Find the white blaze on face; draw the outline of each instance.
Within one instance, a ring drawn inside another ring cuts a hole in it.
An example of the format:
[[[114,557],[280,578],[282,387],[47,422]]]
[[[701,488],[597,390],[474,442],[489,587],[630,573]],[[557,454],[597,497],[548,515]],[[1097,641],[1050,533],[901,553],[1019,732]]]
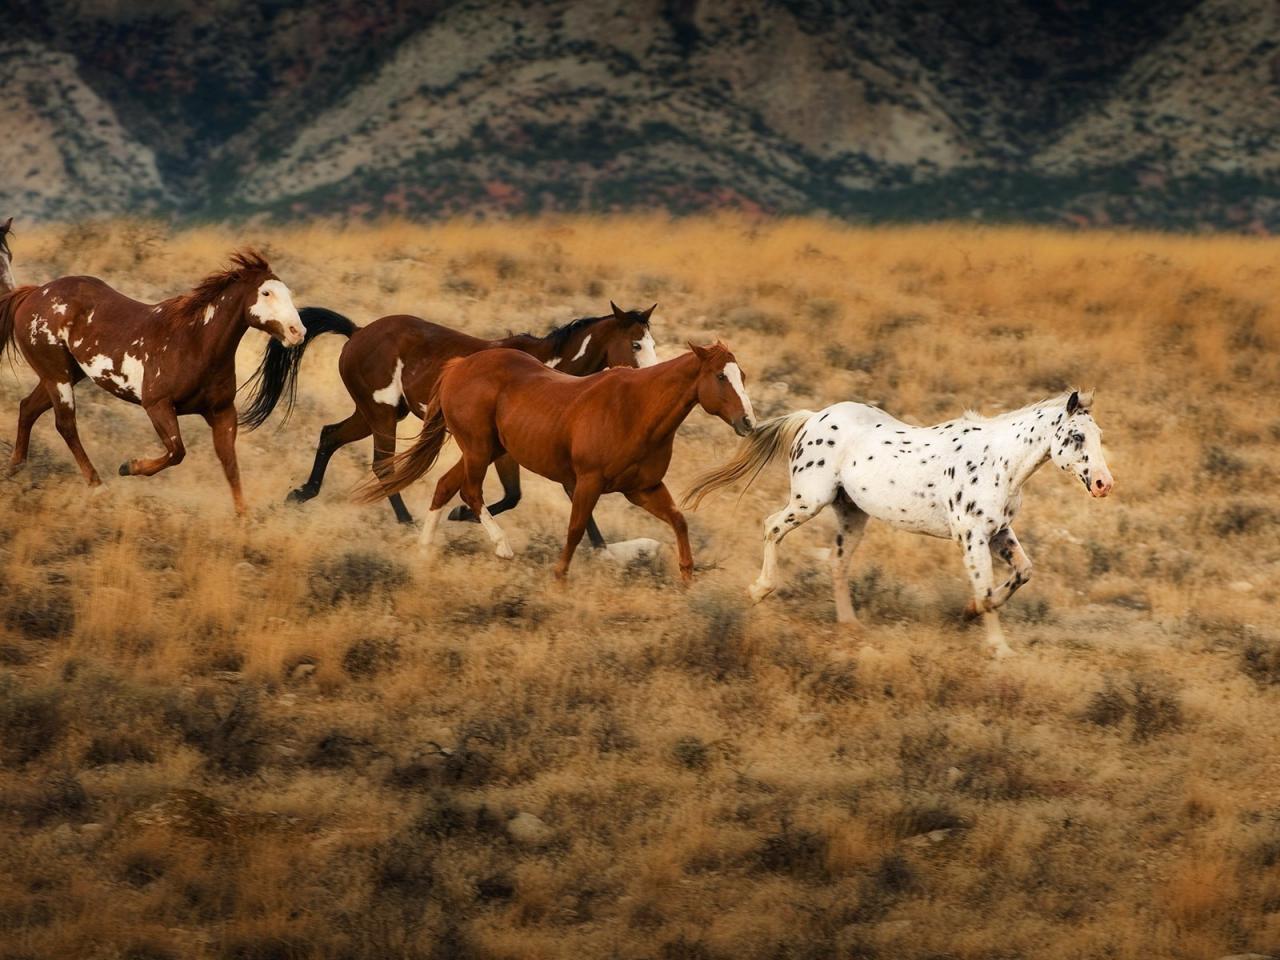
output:
[[[274,324],[278,326],[280,336],[289,347],[301,344],[305,336],[305,330],[293,302],[289,289],[279,279],[272,279],[264,282],[259,288],[256,301],[249,309],[249,313],[264,325]]]
[[[642,368],[654,365],[658,362],[656,351],[656,343],[650,331],[646,330],[642,339],[638,341],[639,349],[635,351],[637,366]]]
[[[403,395],[402,384],[403,362],[397,359],[391,382],[387,386],[372,393],[372,399],[378,403],[394,407],[398,405]]]
[[[754,424],[755,420],[751,402],[746,392],[740,368],[736,362],[730,362],[724,368],[725,375],[738,395],[742,404],[746,418],[750,424]]]
[[[0,254],[0,289],[7,290],[13,290],[16,286],[16,282],[12,270],[9,258]]]

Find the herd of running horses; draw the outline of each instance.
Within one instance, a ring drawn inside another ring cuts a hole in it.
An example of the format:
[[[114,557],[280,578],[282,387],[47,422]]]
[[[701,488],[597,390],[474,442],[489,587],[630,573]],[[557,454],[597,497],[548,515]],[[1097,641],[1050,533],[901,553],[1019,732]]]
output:
[[[965,416],[932,426],[911,426],[870,405],[848,401],[757,422],[748,394],[746,374],[724,342],[698,346],[660,363],[651,329],[653,307],[575,320],[540,336],[527,333],[489,341],[408,315],[385,316],[361,327],[330,309],[294,306],[291,292],[260,254],[245,251],[184,294],[151,305],[132,300],[95,277],[69,276],[26,287],[14,284],[7,223],[0,225],[0,351],[17,351],[40,380],[20,405],[11,468],[26,462],[32,426],[48,411],[91,488],[102,482],[77,436],[75,386],[86,377],[115,397],[143,407],[163,444],[164,454],[122,463],[121,476],[150,476],[181,462],[185,454],[178,417],[199,414],[208,424],[238,512],[245,512],[235,448],[237,426],[260,427],[282,403],[286,418],[293,406],[305,346],[324,332],[345,336],[338,370],[356,408],[346,419],[322,428],[310,478],[288,496],[297,503],[316,497],[333,452],[354,441],[373,437],[373,473],[358,492],[363,502],[386,497],[402,523],[412,519],[399,494],[434,465],[448,436],[454,437],[461,457],[437,482],[420,540],[430,545],[443,511],[460,495],[450,519],[479,521],[502,558],[514,555],[496,516],[518,503],[521,466],[562,485],[572,501],[568,534],[554,573],[563,578],[583,534],[605,545],[591,513],[602,494],[619,493],[673,528],[682,576],[689,581],[694,568],[685,520],[664,482],[676,431],[697,406],[747,439],[732,460],[696,480],[683,501],[696,507],[707,494],[745,478],[748,485],[781,452],[787,455],[791,486],[786,505],[764,520],[764,565],[749,594],[757,603],[776,588],[776,545],[786,534],[831,505],[839,522],[831,557],[837,620],[857,625],[848,582],[849,565],[869,519],[958,543],[973,589],[966,613],[983,618],[992,654],[1009,654],[995,611],[1030,577],[1031,563],[1012,529],[1024,482],[1048,460],[1077,478],[1093,497],[1106,497],[1112,487],[1089,394],[1073,392],[994,417]],[[242,387],[250,401],[238,414],[235,352],[250,326],[271,336],[257,373]],[[423,420],[422,432],[407,450],[395,453],[396,424],[411,412]],[[504,497],[486,507],[481,485],[491,463],[502,481]],[[995,561],[1009,568],[1007,578],[997,583]]]

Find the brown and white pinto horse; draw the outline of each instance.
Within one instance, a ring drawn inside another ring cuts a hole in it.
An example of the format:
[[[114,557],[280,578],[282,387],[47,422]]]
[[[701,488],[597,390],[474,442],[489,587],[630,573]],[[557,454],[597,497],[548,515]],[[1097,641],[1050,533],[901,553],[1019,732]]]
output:
[[[15,346],[41,380],[21,405],[11,467],[16,469],[26,460],[31,429],[38,418],[53,407],[57,426],[91,487],[102,483],[80,442],[76,426],[74,386],[87,376],[113,396],[144,407],[166,450],[157,458],[129,460],[120,467],[119,474],[149,476],[183,461],[185,454],[177,417],[199,413],[212,428],[215,449],[230,485],[238,514],[245,511],[234,447],[237,427],[235,357],[237,346],[250,326],[292,345],[302,342],[305,332],[288,290],[258,253],[248,252],[233,254],[231,268],[208,277],[189,293],[151,305],[129,299],[95,277],[64,277],[40,286],[22,286],[0,298],[0,348]]]
[[[438,457],[447,432],[453,435],[463,456],[438,482],[422,535],[422,543],[430,544],[441,512],[457,492],[478,517],[502,558],[513,556],[507,538],[482,501],[482,482],[489,464],[504,454],[526,468],[563,485],[573,500],[567,541],[554,573],[563,578],[597,500],[605,493],[618,492],[672,527],[677,539],[680,571],[686,582],[694,569],[685,522],[663,482],[677,429],[696,406],[732,425],[740,436],[753,430],[754,416],[742,372],[729,348],[719,342],[645,369],[614,369],[584,378],[572,378],[547,367],[525,353],[507,349],[488,350],[447,364],[426,414],[423,431],[414,446],[395,457],[393,474],[366,482],[362,498],[368,501],[402,489],[426,472]]]
[[[339,448],[372,435],[374,439],[373,465],[376,472],[384,469],[396,452],[396,424],[411,412],[422,417],[434,392],[444,365],[450,360],[497,347],[523,350],[544,365],[578,377],[613,367],[645,367],[657,362],[650,321],[655,305],[644,311],[623,311],[611,302],[611,314],[575,320],[541,336],[525,333],[494,340],[481,339],[410,315],[388,315],[359,328],[350,319],[325,308],[303,307],[300,313],[308,331],[303,346],[289,350],[270,342],[251,384],[251,396],[240,421],[252,429],[264,423],[283,397],[286,420],[293,407],[299,368],[305,348],[319,334],[334,332],[349,338],[340,355],[339,372],[356,408],[349,418],[322,428],[309,481],[287,495],[290,502],[306,502],[319,494],[329,460]],[[518,464],[501,456],[494,465],[504,488],[504,497],[488,509],[493,515],[515,507],[521,496]],[[398,492],[389,498],[397,519],[404,524],[413,521]],[[592,520],[587,531],[594,546],[603,547],[605,542]],[[450,519],[475,520],[473,512],[459,507]]]

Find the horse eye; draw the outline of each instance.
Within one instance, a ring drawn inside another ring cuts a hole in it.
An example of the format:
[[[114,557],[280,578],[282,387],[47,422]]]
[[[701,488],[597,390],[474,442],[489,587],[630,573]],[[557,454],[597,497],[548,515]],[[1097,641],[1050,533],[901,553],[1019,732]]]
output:
[[[718,380],[723,381],[727,381],[727,375],[722,372],[717,375]]]
[[[632,344],[633,351],[638,352],[640,351],[642,346],[641,342],[633,341]]]
[[[264,291],[263,292],[263,297],[267,297],[271,296],[271,292],[270,290],[266,290]]]

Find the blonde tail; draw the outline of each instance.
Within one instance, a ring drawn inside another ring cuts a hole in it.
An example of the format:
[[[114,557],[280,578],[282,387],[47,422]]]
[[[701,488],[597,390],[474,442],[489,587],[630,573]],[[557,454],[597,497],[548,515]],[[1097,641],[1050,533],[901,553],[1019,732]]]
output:
[[[752,483],[779,451],[790,446],[806,421],[814,415],[813,411],[801,410],[759,423],[742,445],[736,456],[721,466],[698,477],[682,498],[682,506],[696,509],[707,495],[750,474],[744,489]]]

